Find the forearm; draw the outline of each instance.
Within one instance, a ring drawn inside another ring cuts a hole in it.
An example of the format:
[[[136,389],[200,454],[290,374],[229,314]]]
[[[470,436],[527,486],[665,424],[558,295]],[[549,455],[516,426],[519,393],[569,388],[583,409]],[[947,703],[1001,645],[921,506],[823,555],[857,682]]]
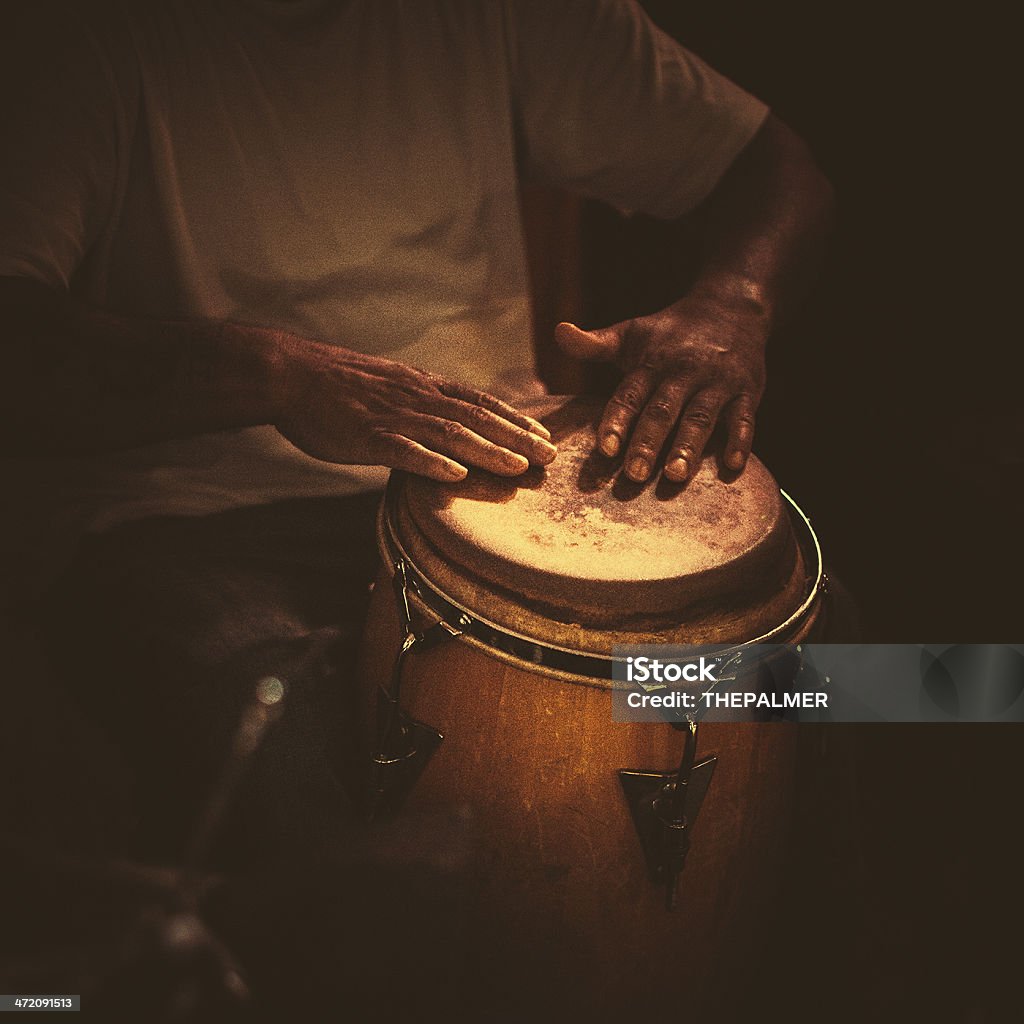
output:
[[[127,318],[87,309],[62,293],[33,282],[0,278],[0,309],[4,371],[1,402],[6,451],[13,454],[56,455],[112,450],[208,432],[274,422],[282,380],[275,378],[277,341],[269,331],[206,321],[175,322]]]
[[[765,318],[769,329],[777,325],[798,305],[818,267],[832,218],[833,197],[831,186],[818,169],[804,142],[777,119],[772,115],[727,173],[706,203],[708,241],[699,276],[690,294],[696,297],[714,297],[749,305]]]
[[[110,450],[215,431],[269,423],[305,454],[332,463],[389,466],[447,481],[462,479],[471,465],[507,476],[519,475],[531,464],[549,463],[556,453],[545,427],[493,396],[388,359],[276,331],[204,321],[174,322],[132,319],[86,309],[56,291],[31,282],[0,278],[0,324],[4,374],[0,376],[0,428],[8,454],[69,454]]]

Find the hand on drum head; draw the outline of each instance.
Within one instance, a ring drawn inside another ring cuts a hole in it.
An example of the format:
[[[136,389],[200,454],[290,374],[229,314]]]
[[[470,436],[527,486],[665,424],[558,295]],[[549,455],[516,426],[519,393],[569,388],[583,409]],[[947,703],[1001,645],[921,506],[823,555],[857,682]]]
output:
[[[689,296],[660,312],[589,332],[564,322],[556,327],[556,339],[561,348],[575,358],[616,362],[626,373],[607,405],[598,429],[598,443],[605,456],[614,457],[624,451],[625,475],[638,484],[648,480],[661,461],[665,478],[680,484],[696,471],[717,424],[721,423],[725,433],[723,466],[738,473],[745,467],[753,442],[755,413],[765,387],[764,353],[769,320],[755,302],[732,298]]]
[[[282,335],[277,340],[278,395],[274,425],[292,444],[313,457],[334,463],[388,466],[447,482],[464,478],[470,465],[504,476],[518,476],[532,464],[548,464],[557,454],[544,425],[492,396],[382,357],[361,354],[342,348]]]

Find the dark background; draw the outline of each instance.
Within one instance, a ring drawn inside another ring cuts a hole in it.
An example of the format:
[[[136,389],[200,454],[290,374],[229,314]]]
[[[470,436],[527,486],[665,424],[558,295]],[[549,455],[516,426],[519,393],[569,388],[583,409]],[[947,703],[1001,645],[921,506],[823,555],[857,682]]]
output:
[[[1010,148],[1018,115],[1009,96],[1010,26],[986,5],[940,7],[921,3],[677,3],[651,0],[644,6],[665,29],[767,103],[806,139],[837,190],[838,228],[815,290],[799,317],[773,340],[755,450],[815,522],[831,570],[847,584],[860,606],[865,640],[880,642],[1020,642],[1024,418],[1020,400],[1020,346],[1013,276],[1019,261],[1010,207]],[[1017,824],[1024,730],[1017,726],[888,726],[834,726],[806,743],[805,789],[783,911],[749,1003],[749,1014],[805,1020],[918,1020],[976,1022],[1019,1019],[1022,834]],[[584,298],[592,326],[647,311],[670,299],[687,270],[687,258],[675,256],[675,235],[663,226],[590,208],[584,214]]]

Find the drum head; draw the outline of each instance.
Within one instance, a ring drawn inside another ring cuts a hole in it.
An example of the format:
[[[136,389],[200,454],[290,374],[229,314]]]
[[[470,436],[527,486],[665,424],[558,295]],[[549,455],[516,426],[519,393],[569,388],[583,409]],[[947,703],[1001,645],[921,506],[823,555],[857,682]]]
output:
[[[765,634],[787,620],[805,601],[813,585],[794,528],[792,512],[767,468],[754,456],[741,476],[722,474],[714,456],[705,457],[696,475],[682,487],[660,479],[638,486],[621,474],[621,460],[605,458],[596,448],[595,430],[603,404],[591,399],[560,399],[541,415],[560,451],[554,463],[511,479],[475,471],[457,485],[406,476],[398,485],[391,527],[419,573],[452,602],[502,627],[540,641],[605,654],[613,644],[637,642],[742,643]]]

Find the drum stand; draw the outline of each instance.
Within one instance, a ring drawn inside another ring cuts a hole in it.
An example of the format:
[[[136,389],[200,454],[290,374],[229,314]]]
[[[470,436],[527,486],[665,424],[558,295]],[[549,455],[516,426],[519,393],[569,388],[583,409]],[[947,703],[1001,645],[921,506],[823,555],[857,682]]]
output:
[[[53,976],[57,970],[68,971],[104,1019],[142,1019],[178,1024],[200,1020],[234,1021],[248,1018],[252,998],[234,953],[206,922],[202,907],[207,892],[221,881],[208,868],[209,854],[232,798],[284,706],[285,684],[273,676],[258,680],[235,731],[230,753],[205,802],[190,837],[182,866],[168,869],[127,862],[98,863],[75,859],[29,842],[0,841],[0,854],[11,852],[33,870],[45,871],[55,894],[62,895],[64,885],[71,886],[69,894],[54,904],[57,935],[67,929],[67,906],[89,906],[88,899],[102,898],[102,910],[79,946],[55,949],[51,960],[17,965],[29,975]]]

